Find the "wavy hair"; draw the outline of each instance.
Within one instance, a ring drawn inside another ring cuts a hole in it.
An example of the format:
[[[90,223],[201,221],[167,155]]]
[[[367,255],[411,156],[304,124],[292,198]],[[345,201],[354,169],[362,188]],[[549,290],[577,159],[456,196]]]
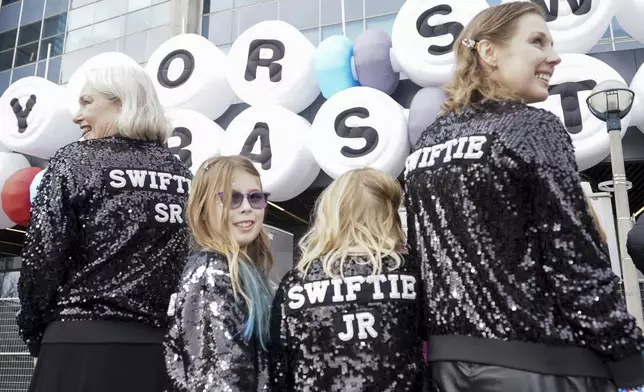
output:
[[[488,8],[475,16],[461,33],[454,43],[454,52],[456,63],[453,78],[444,86],[445,98],[442,105],[442,113],[453,111],[460,112],[465,105],[481,102],[487,100],[522,100],[518,95],[513,91],[494,78],[490,77],[490,69],[483,61],[477,51],[463,44],[463,40],[468,39],[477,42],[486,40],[497,46],[504,46],[511,40],[516,31],[518,19],[527,14],[534,14],[544,17],[543,10],[538,6],[530,2],[514,2]]]
[[[319,259],[327,276],[336,277],[338,269],[343,277],[344,264],[350,255],[367,255],[372,268],[372,274],[379,274],[382,270],[383,258],[388,257],[393,258],[396,264],[393,269],[398,268],[402,262],[400,254],[404,247],[404,235],[398,210],[402,203],[403,191],[398,181],[390,176],[370,168],[350,170],[341,176],[322,192],[316,203],[314,224],[299,242],[301,257],[297,267],[301,272],[306,273],[313,262]]]
[[[233,178],[236,172],[242,171],[256,177],[261,184],[260,174],[249,159],[240,156],[213,157],[201,164],[193,180],[188,201],[187,218],[194,240],[200,247],[218,252],[226,256],[235,299],[243,298],[248,312],[244,327],[241,332],[243,339],[248,340],[254,336],[265,350],[268,340],[269,330],[269,317],[272,295],[268,275],[273,264],[273,258],[270,248],[270,240],[262,229],[257,238],[247,247],[246,251],[242,250],[233,238],[229,230],[220,228],[228,228],[230,224],[229,217],[230,201],[233,188]],[[218,223],[213,203],[214,205],[218,192],[223,192],[223,212]]]

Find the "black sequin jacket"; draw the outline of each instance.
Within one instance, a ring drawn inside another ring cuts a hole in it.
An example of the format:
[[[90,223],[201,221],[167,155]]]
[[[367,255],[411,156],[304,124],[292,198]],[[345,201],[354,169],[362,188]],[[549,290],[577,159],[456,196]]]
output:
[[[73,143],[60,149],[50,161],[33,204],[23,251],[23,263],[18,286],[21,308],[17,318],[20,333],[34,356],[38,355],[39,347],[48,325],[61,325],[57,321],[92,323],[125,321],[132,326],[145,325],[155,330],[167,327],[167,308],[170,296],[176,287],[189,252],[189,232],[181,211],[186,202],[191,179],[190,171],[161,143],[126,139],[119,136]],[[160,332],[158,341],[159,345],[164,334]]]
[[[613,378],[620,388],[644,384],[643,339],[634,319],[627,313],[618,278],[612,273],[608,256],[593,222],[581,187],[571,139],[560,120],[553,113],[516,103],[490,103],[468,108],[461,114],[449,113],[441,117],[423,133],[406,162],[406,201],[410,249],[420,257],[426,304],[424,312],[429,334],[429,361],[462,360],[516,368],[540,373]]]
[[[305,276],[297,269],[291,271],[283,278],[274,300],[271,318],[271,342],[269,368],[271,390],[283,392],[306,391],[344,392],[375,391],[419,391],[422,387],[423,361],[420,322],[420,278],[415,262],[405,261],[400,268],[392,270],[393,260],[385,260],[383,272],[372,276],[370,267],[363,256],[348,262],[345,269],[345,280],[328,278],[319,261],[313,263]]]
[[[166,366],[173,385],[173,391],[180,392],[206,391],[211,392],[247,392],[264,390],[266,386],[266,356],[254,340],[245,341],[240,335],[245,323],[247,311],[243,301],[235,299],[228,271],[228,263],[224,256],[216,252],[200,251],[189,258],[182,279],[179,292],[173,296],[168,313],[173,317],[165,343]]]

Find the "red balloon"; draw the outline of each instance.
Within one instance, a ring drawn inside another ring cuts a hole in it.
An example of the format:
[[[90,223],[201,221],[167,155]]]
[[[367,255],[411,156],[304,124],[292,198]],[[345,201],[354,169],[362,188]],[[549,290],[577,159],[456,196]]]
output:
[[[43,169],[34,167],[18,170],[5,181],[4,186],[0,195],[2,202],[2,208],[9,219],[19,225],[26,226],[29,221],[31,204],[30,201],[30,185],[34,178]]]

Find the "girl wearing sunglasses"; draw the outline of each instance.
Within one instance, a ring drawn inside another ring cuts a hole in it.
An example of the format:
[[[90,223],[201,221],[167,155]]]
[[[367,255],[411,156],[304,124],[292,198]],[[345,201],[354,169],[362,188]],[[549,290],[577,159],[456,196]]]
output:
[[[195,241],[200,249],[189,258],[178,293],[174,295],[168,312],[172,319],[165,345],[167,370],[176,390],[185,391],[225,390],[245,392],[259,390],[263,387],[260,377],[267,342],[269,313],[272,297],[267,277],[273,262],[267,235],[263,230],[263,222],[269,194],[262,189],[259,173],[248,159],[238,156],[212,158],[203,163],[194,177],[187,207],[187,219]]]
[[[398,210],[402,200],[402,188],[396,179],[372,169],[357,169],[345,173],[324,190],[317,203],[314,224],[300,242],[302,254],[298,266],[284,277],[273,302],[271,321],[270,378],[272,390],[281,392],[314,391],[338,392],[353,391],[422,391],[423,364],[420,319],[420,281],[416,263],[404,255],[404,235]]]

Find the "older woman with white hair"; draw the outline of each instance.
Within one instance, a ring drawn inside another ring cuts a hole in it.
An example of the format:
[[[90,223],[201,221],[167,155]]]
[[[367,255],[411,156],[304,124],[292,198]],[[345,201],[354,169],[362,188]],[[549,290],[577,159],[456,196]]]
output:
[[[141,68],[132,66],[99,68],[88,71],[86,84],[79,98],[80,108],[74,119],[82,131],[84,139],[61,148],[51,160],[33,204],[31,218],[24,245],[23,264],[19,285],[21,308],[17,318],[21,335],[38,361],[29,392],[89,392],[113,391],[160,392],[167,387],[162,343],[167,325],[167,312],[171,293],[175,291],[189,250],[189,234],[183,212],[191,182],[191,173],[165,146],[171,127],[151,81]]]

